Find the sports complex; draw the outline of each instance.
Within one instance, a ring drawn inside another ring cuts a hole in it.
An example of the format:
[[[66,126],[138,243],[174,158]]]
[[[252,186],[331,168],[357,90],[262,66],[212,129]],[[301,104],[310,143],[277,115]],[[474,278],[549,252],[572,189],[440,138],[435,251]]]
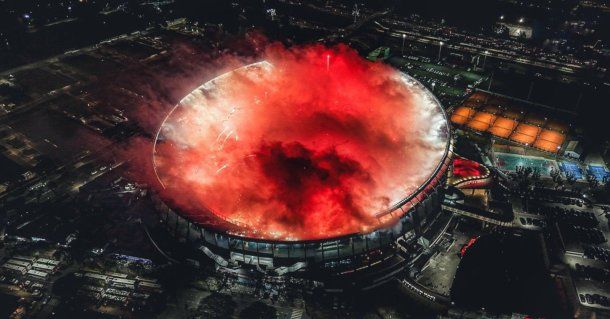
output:
[[[329,55],[326,62],[297,61],[315,70],[308,74],[316,83],[322,83],[330,98],[318,95],[304,101],[306,107],[284,103],[284,97],[292,82],[282,76],[283,59],[259,62],[235,69],[204,83],[181,100],[167,115],[157,133],[153,154],[155,174],[158,184],[156,200],[163,224],[176,238],[189,243],[223,267],[252,267],[268,274],[280,275],[289,273],[307,277],[335,279],[350,275],[361,279],[351,281],[364,288],[375,286],[388,280],[410,262],[397,254],[397,239],[414,244],[440,212],[448,170],[453,159],[449,124],[441,104],[424,86],[409,76],[384,66],[380,71],[377,64],[350,61],[351,57],[334,52],[335,67]],[[372,75],[366,74],[366,81],[352,84],[358,89],[371,85],[365,93],[376,100],[361,99],[355,91],[347,97],[335,92],[348,89],[342,76],[359,79],[357,75],[343,74],[358,69],[379,73],[374,82],[368,82]],[[376,93],[379,77],[384,81],[383,93],[390,84],[394,92],[391,96]],[[276,116],[277,109],[282,107],[299,108],[296,118],[281,112]],[[379,108],[378,113],[361,105],[381,103],[395,109]],[[312,132],[309,120],[329,122]],[[286,92],[270,89],[277,81],[287,86]],[[345,99],[340,106],[333,106],[338,95]],[[317,84],[311,83],[307,89],[315,92]],[[265,83],[260,89],[251,87],[261,82]],[[369,135],[363,136],[358,132],[370,130]],[[299,100],[289,96],[290,104]],[[375,139],[369,139],[370,134],[378,134]]]
[[[551,120],[528,110],[527,106],[518,103],[505,97],[493,95],[480,91],[473,94],[460,105],[453,110],[451,117],[451,123],[478,132],[486,132],[498,138],[530,147],[549,153],[559,153],[565,141],[569,126],[560,121]]]

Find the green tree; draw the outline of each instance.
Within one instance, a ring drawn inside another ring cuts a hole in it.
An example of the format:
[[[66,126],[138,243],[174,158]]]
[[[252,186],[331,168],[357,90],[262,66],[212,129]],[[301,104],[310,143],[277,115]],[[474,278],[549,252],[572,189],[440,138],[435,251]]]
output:
[[[562,179],[561,172],[557,169],[553,168],[550,172],[550,175],[557,188],[561,188],[563,186],[564,182],[563,177]]]
[[[566,172],[565,174],[566,178],[566,183],[571,186],[574,185],[575,181],[576,181],[576,177],[574,173],[570,172]]]
[[[587,172],[585,175],[586,180],[589,185],[591,191],[593,191],[599,186],[599,182],[594,174],[591,174],[591,173],[587,171]]]

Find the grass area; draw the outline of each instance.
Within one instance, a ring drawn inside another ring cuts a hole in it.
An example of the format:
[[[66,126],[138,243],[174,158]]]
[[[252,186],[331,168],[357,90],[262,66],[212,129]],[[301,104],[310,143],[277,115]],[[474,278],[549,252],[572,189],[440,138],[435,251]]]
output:
[[[476,73],[465,70],[429,63],[425,63],[417,61],[414,61],[415,63],[412,62],[413,64],[418,66],[423,69],[428,70],[429,73],[440,74],[444,75],[444,76],[448,75],[452,78],[457,75],[461,76],[465,81],[471,82],[475,82],[483,79],[485,77]]]
[[[463,69],[450,67],[449,66],[439,65],[435,63],[402,58],[398,57],[392,57],[389,61],[393,64],[401,67],[404,66],[411,65],[413,69],[420,70],[425,73],[432,76],[432,75],[440,79],[451,80],[457,75],[461,76],[466,82],[475,82],[486,78],[483,75]]]
[[[474,86],[484,80],[485,76],[465,69],[455,68],[449,66],[441,65],[425,60],[418,60],[399,57],[390,57],[389,62],[403,71],[413,76],[420,81],[430,87],[433,82],[435,85],[435,93],[441,96],[458,97],[463,97],[466,93],[466,89],[470,86]]]
[[[461,96],[464,92],[464,90],[458,88],[446,86],[444,87],[440,86],[442,87],[436,88],[435,89],[435,93],[439,92],[440,93],[444,93],[448,95],[455,96]]]

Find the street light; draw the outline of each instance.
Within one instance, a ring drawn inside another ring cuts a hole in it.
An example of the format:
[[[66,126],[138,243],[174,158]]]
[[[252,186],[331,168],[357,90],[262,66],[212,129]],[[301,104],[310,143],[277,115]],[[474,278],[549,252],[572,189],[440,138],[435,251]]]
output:
[[[524,23],[524,18],[522,17],[517,21],[520,23]]]
[[[438,59],[439,62],[441,58],[441,53],[442,47],[444,44],[443,40],[442,42],[441,40],[439,43]]]
[[[404,46],[405,42],[406,34],[403,33],[402,36],[402,40],[401,55],[404,55]]]
[[[527,98],[528,102],[530,100],[532,92],[533,92],[534,82],[533,80],[530,85],[530,86]]]
[[[491,89],[493,78],[495,70],[495,69],[492,68],[492,73],[489,80],[489,83],[487,91],[490,91]],[[521,113],[523,113],[522,111]]]
[[[487,50],[485,51],[484,52],[484,59],[482,68],[485,69],[486,59],[489,53],[489,51]]]
[[[500,18],[500,20],[504,20],[504,15],[501,15]]]

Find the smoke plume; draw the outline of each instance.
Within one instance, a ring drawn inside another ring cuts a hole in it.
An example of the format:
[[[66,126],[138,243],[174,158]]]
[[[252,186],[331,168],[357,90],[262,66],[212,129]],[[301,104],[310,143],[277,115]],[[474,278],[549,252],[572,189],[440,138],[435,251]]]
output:
[[[168,114],[159,131],[154,158],[159,181],[157,188],[162,196],[196,221],[209,222],[211,215],[242,227],[244,235],[292,240],[316,239],[370,230],[378,225],[375,215],[413,192],[430,176],[442,157],[446,143],[445,121],[435,100],[417,83],[384,64],[369,62],[344,45],[329,47],[313,45],[288,48],[278,44],[270,44],[260,54],[261,62],[237,69],[198,87],[189,94]]]

